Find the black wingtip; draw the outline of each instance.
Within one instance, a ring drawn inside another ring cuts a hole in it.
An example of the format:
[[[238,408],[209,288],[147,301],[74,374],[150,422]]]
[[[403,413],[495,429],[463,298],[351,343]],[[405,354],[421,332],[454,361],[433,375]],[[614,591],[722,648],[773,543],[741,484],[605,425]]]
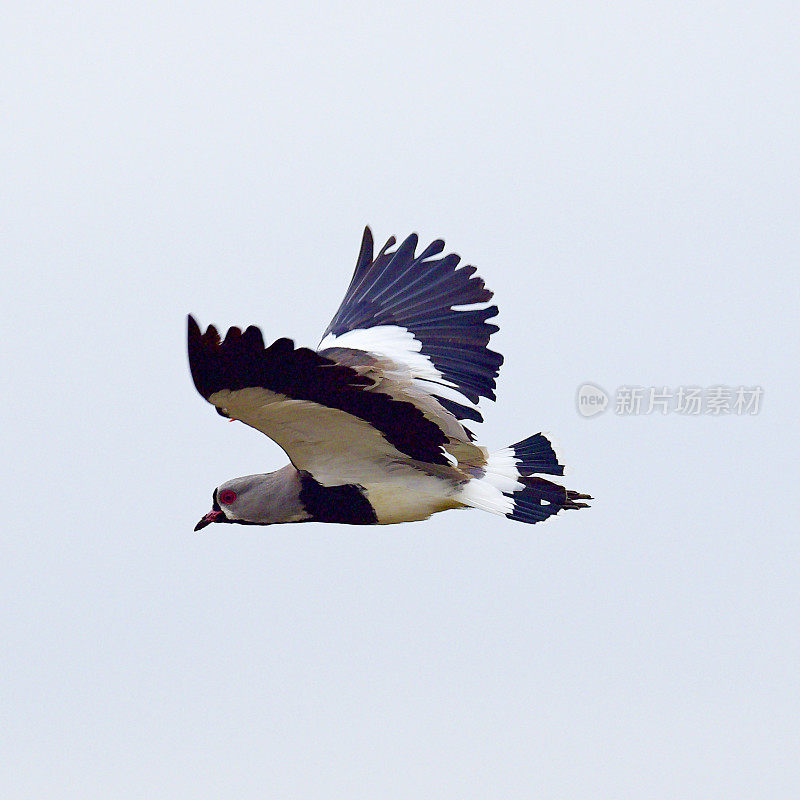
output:
[[[362,239],[361,247],[358,262],[360,263],[364,260],[372,261],[374,248],[374,239],[370,228],[367,224],[364,229]]]
[[[414,260],[419,238],[417,233],[411,233],[406,238],[398,247],[392,257],[399,263],[407,259]]]
[[[374,240],[369,226],[365,226],[355,272],[354,279],[355,281],[355,275],[360,275],[367,271],[372,263],[374,254]]]
[[[187,347],[190,371],[193,382],[197,390],[203,395],[199,362],[202,357],[202,332],[195,318],[190,313],[187,317]]]

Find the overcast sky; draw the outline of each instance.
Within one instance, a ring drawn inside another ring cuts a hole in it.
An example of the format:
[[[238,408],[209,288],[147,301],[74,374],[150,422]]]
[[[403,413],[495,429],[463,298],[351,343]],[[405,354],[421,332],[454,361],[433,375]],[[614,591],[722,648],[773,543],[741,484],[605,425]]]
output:
[[[0,599],[0,787],[5,798],[121,798],[795,798],[800,792],[800,621],[798,504],[798,116],[797,3],[658,3],[293,3],[18,3],[4,15],[1,258],[6,276],[2,316],[4,526]],[[185,356],[185,314],[220,325],[258,323],[268,340],[284,336],[315,346],[348,284],[365,223],[382,243],[391,234],[439,238],[480,270],[501,308],[495,347],[505,354],[496,404],[487,404],[480,442],[497,449],[541,429],[553,433],[569,466],[568,485],[596,496],[595,507],[531,527],[476,511],[443,513],[426,522],[376,528],[323,525],[191,528],[208,509],[213,487],[230,477],[275,469],[287,461],[277,446],[253,430],[223,421],[193,389]],[[759,414],[617,414],[617,387],[763,386]],[[606,389],[612,406],[594,418],[578,415],[575,391],[586,381]]]

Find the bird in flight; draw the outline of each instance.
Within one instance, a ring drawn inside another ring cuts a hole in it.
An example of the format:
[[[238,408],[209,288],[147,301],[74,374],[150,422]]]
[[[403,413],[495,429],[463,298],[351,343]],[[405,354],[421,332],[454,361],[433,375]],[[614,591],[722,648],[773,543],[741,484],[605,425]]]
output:
[[[270,524],[313,521],[352,524],[389,524],[421,520],[448,509],[477,508],[525,523],[540,523],[563,510],[583,508],[588,497],[542,477],[565,474],[550,441],[541,432],[494,453],[479,445],[464,421],[482,422],[477,406],[482,397],[494,400],[495,380],[504,357],[488,348],[489,338],[499,328],[487,321],[499,313],[482,279],[455,254],[442,255],[445,243],[437,239],[417,255],[418,237],[413,233],[396,248],[393,236],[375,256],[371,230],[366,227],[352,281],[316,352],[282,337],[266,348],[260,329],[230,327],[223,340],[213,325],[202,332],[192,315],[188,319],[188,351],[191,374],[197,390],[223,416],[243,422],[273,439],[288,455],[290,463],[278,471],[230,479],[213,490],[213,507],[195,526],[198,531],[211,523]]]

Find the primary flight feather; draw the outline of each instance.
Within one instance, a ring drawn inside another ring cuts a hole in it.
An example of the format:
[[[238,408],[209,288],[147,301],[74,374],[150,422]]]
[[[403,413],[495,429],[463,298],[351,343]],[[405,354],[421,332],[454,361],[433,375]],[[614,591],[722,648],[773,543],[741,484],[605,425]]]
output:
[[[276,472],[231,479],[213,490],[213,508],[195,526],[196,531],[211,523],[268,524],[312,521],[357,524],[388,524],[420,520],[447,509],[475,507],[530,524],[542,521],[563,510],[586,507],[589,498],[540,476],[560,476],[565,472],[548,440],[541,432],[492,454],[478,443],[463,421],[483,421],[477,405],[482,397],[494,399],[495,380],[504,358],[488,348],[498,307],[488,304],[492,296],[473,266],[461,266],[455,254],[441,256],[445,243],[438,239],[416,255],[418,240],[414,233],[395,249],[393,236],[375,256],[371,231],[366,227],[354,274],[345,296],[316,351],[297,347],[285,337],[266,347],[259,328],[230,328],[222,340],[213,325],[203,333],[193,317],[188,318],[188,349],[191,374],[197,390],[224,416],[239,420],[263,432],[281,446],[292,462]]]

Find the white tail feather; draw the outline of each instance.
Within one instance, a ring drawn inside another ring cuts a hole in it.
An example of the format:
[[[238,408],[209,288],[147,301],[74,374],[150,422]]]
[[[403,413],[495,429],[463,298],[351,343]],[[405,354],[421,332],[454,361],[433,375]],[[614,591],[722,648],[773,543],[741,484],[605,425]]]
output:
[[[505,448],[489,455],[484,468],[484,474],[471,480],[464,486],[458,499],[465,504],[492,513],[504,515],[513,512],[514,500],[507,495],[524,487],[518,479],[520,474],[516,467],[516,461],[511,448]]]

